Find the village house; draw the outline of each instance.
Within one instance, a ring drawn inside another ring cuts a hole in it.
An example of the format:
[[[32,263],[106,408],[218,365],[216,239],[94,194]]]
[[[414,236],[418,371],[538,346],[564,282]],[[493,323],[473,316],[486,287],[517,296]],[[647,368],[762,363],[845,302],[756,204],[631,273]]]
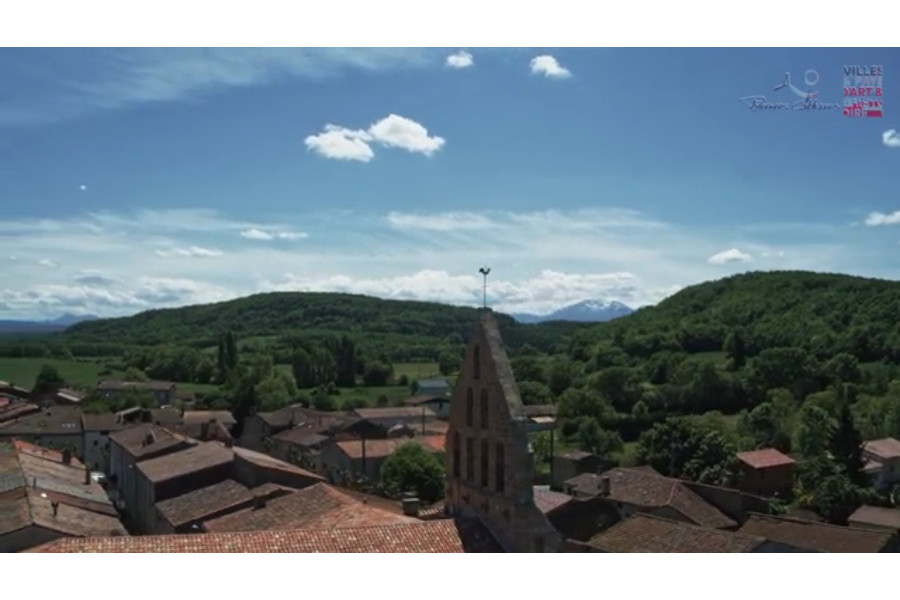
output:
[[[782,546],[781,552],[877,553],[898,553],[898,536],[889,531],[868,529],[848,526],[841,526],[792,518],[767,515],[751,515],[738,531],[740,534],[759,536]]]
[[[893,507],[892,508],[863,505],[854,512],[848,519],[848,525],[859,528],[874,530],[883,530],[900,535],[900,509]]]
[[[427,408],[437,416],[437,418],[444,419],[449,418],[450,404],[450,398],[444,394],[439,395],[419,394],[405,400],[403,405],[413,408]]]
[[[242,436],[236,441],[239,446],[259,451],[269,450],[271,446],[270,438],[280,433],[298,427],[307,426],[317,428],[317,432],[330,431],[346,422],[342,414],[321,412],[308,409],[299,404],[295,404],[275,411],[257,413],[248,417],[244,420]]]
[[[40,553],[60,552],[65,553],[342,553],[502,553],[502,548],[480,522],[474,519],[443,519],[434,521],[419,521],[389,524],[378,526],[346,527],[327,529],[281,529],[235,533],[209,533],[178,535],[88,538],[81,540],[58,540],[31,550]]]
[[[23,400],[14,396],[5,396],[0,393],[0,424],[11,421],[23,416],[38,412],[42,409],[37,405]]]
[[[449,384],[446,380],[437,378],[433,378],[429,379],[420,379],[415,382],[415,391],[416,395],[427,396],[448,396],[450,392]]]
[[[748,493],[760,496],[786,498],[791,496],[793,487],[795,460],[775,449],[768,448],[753,451],[741,452],[736,454],[740,470],[738,488]]]
[[[553,458],[552,478],[551,485],[554,489],[560,490],[564,488],[565,481],[585,473],[596,473],[601,472],[609,468],[614,465],[609,465],[599,457],[589,452],[577,451],[572,451],[554,455]]]
[[[84,456],[84,442],[82,424],[82,413],[80,407],[56,406],[29,413],[0,423],[0,442],[13,440],[13,438],[25,440],[50,449],[62,450],[67,449],[77,456]]]
[[[58,452],[16,440],[0,446],[0,552],[18,552],[64,537],[77,537],[123,535],[127,534],[104,490],[91,480],[90,471],[73,458],[70,451]]]
[[[380,439],[391,437],[392,430],[407,429],[419,434],[424,434],[428,425],[436,420],[438,416],[431,410],[425,406],[418,407],[405,406],[401,407],[362,408],[352,411],[348,416],[355,420],[342,430],[370,439]]]
[[[534,456],[529,437],[531,423],[523,403],[492,311],[485,310],[480,317],[466,351],[452,399],[446,443],[447,476],[444,502],[449,515],[477,518],[486,527],[505,550],[519,552],[557,552],[561,547],[562,539],[545,514],[535,505],[534,474]]]
[[[158,406],[165,406],[170,404],[175,400],[177,391],[174,383],[158,381],[147,381],[141,382],[108,380],[99,382],[95,390],[101,398],[110,399],[133,390],[140,391],[151,395]]]
[[[280,432],[270,438],[269,445],[267,453],[280,460],[303,467],[317,473],[324,472],[321,460],[321,453],[324,447],[333,439],[329,436],[320,432],[320,428],[306,425]]]
[[[364,477],[373,482],[379,479],[381,468],[387,458],[403,445],[409,443],[420,444],[429,452],[438,456],[443,460],[445,449],[446,438],[442,435],[380,439],[360,439],[336,441],[324,446],[321,455],[322,472],[328,479],[340,484],[353,477]]]
[[[92,470],[108,474],[110,470],[110,461],[111,447],[109,435],[135,425],[126,421],[120,414],[110,413],[103,413],[99,414],[82,414],[82,426],[84,438],[84,449],[83,460]]]
[[[761,536],[744,534],[703,527],[683,522],[646,514],[635,514],[629,518],[594,536],[579,548],[577,543],[570,551],[609,553],[768,553],[785,551],[779,546]]]
[[[894,438],[884,438],[865,442],[863,448],[863,457],[866,462],[864,470],[872,479],[874,486],[879,489],[886,489],[900,482],[900,442]]]

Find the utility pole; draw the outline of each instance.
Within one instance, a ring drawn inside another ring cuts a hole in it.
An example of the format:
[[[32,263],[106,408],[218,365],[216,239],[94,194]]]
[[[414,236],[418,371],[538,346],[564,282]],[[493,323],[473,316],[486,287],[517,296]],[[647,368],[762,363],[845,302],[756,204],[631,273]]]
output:
[[[488,267],[483,267],[478,270],[483,276],[483,308],[486,309],[487,307],[486,298],[487,278],[490,273],[491,269]]]

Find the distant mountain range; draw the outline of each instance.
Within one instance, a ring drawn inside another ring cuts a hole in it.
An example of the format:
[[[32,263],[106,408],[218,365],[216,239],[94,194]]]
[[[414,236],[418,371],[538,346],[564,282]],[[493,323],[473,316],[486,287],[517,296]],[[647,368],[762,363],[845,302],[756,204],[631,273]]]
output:
[[[553,321],[588,322],[603,322],[618,318],[633,313],[633,309],[617,301],[586,300],[569,306],[564,307],[546,315],[524,314],[515,314],[510,315],[519,323],[530,324]]]
[[[25,334],[30,333],[49,333],[62,331],[72,325],[85,321],[95,320],[100,318],[94,315],[79,315],[65,314],[55,319],[42,321],[0,320],[0,334],[19,333]]]

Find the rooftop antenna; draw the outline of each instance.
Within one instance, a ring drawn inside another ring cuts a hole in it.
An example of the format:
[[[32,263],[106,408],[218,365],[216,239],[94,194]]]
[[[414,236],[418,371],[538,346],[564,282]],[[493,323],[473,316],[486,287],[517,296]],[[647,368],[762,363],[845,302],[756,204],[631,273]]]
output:
[[[485,309],[487,308],[486,303],[486,296],[487,278],[490,273],[491,269],[488,267],[483,267],[479,269],[479,273],[483,275],[483,308]]]

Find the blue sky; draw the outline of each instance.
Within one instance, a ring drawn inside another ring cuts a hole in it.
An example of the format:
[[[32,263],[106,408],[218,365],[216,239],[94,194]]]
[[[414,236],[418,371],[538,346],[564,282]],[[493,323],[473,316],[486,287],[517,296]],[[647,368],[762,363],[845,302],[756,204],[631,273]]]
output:
[[[900,70],[900,53],[890,50],[815,49],[811,50],[457,49],[59,49],[0,50],[5,95],[0,95],[0,220],[0,265],[6,282],[0,292],[0,318],[52,317],[65,312],[123,315],[154,307],[213,301],[266,290],[332,290],[468,304],[480,302],[480,265],[492,266],[492,304],[504,310],[546,312],[584,298],[618,300],[634,306],[655,302],[687,285],[747,270],[804,269],[897,278],[900,198],[900,117],[890,81]],[[773,91],[787,71],[801,88],[806,70],[816,70],[820,103],[841,103],[844,64],[883,65],[885,83],[884,118],[845,118],[839,110],[754,111],[739,99],[762,94],[772,102],[799,100],[788,90]]]

